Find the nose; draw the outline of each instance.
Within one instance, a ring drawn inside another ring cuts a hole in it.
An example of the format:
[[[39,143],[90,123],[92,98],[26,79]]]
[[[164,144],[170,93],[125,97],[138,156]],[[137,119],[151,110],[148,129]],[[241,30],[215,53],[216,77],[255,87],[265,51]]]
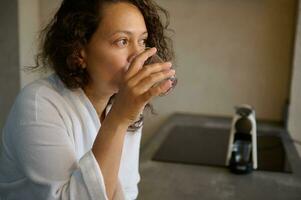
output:
[[[143,52],[145,49],[145,48],[139,45],[132,45],[132,48],[131,46],[129,53],[130,51],[128,58],[128,62],[130,63],[134,60],[136,56]]]

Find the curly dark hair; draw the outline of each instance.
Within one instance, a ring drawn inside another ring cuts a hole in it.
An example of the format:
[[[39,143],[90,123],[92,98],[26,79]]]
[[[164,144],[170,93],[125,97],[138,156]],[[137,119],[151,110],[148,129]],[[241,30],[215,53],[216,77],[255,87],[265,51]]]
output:
[[[88,84],[90,80],[89,75],[86,70],[83,70],[79,61],[79,51],[88,44],[91,38],[101,21],[102,17],[102,5],[110,3],[126,2],[134,5],[139,9],[143,16],[145,21],[148,33],[148,38],[146,42],[146,46],[157,48],[157,53],[165,60],[172,60],[174,56],[171,39],[167,35],[166,36],[169,24],[169,16],[167,11],[151,0],[64,0],[51,21],[41,32],[40,39],[41,39],[40,50],[36,58],[36,67],[50,67],[60,78],[67,88],[71,89],[82,88]],[[137,123],[134,123],[132,128],[139,124],[138,129],[141,125],[141,121],[143,121],[143,116],[141,116]],[[152,106],[147,104],[146,108],[150,108],[153,112]],[[161,17],[166,17],[164,22]]]

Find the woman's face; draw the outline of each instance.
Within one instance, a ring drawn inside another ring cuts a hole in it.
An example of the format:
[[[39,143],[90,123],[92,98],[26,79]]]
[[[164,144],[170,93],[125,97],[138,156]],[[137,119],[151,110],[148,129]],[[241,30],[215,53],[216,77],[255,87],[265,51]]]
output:
[[[131,4],[121,2],[123,3],[106,4],[102,9],[102,19],[97,30],[93,35],[87,46],[81,52],[83,60],[87,68],[91,81],[88,87],[110,93],[117,93],[119,86],[122,82],[122,78],[133,58],[145,48],[145,42],[147,38],[147,30],[143,16],[137,7]]]

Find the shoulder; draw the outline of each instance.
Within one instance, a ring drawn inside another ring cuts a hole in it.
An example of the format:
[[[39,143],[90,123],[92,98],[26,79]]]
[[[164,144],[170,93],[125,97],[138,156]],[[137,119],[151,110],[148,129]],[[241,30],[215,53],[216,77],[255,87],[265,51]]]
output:
[[[51,75],[49,77],[35,81],[29,84],[22,89],[18,95],[16,99],[10,114],[14,116],[14,118],[19,120],[19,123],[23,123],[36,121],[44,115],[54,115],[54,114],[58,115],[58,110],[64,107],[62,105],[64,101],[63,93],[65,92],[66,88],[61,84],[60,84],[58,79]]]
[[[19,140],[21,135],[25,137],[30,137],[30,135],[35,133],[40,132],[47,129],[56,130],[66,130],[65,119],[63,115],[66,109],[63,103],[64,99],[61,92],[64,89],[58,87],[48,78],[38,80],[31,83],[26,86],[21,90],[16,99],[11,109],[7,119],[3,130],[6,141],[14,140]],[[45,132],[50,133],[55,132],[53,131]],[[29,134],[26,134],[26,129]]]
[[[43,97],[51,96],[54,94],[58,95],[63,91],[66,89],[62,84],[59,84],[59,81],[57,77],[53,74],[46,78],[37,80],[29,84],[22,89],[17,97],[17,101],[20,100],[32,100],[36,101],[37,100],[36,97],[39,96],[45,96]]]

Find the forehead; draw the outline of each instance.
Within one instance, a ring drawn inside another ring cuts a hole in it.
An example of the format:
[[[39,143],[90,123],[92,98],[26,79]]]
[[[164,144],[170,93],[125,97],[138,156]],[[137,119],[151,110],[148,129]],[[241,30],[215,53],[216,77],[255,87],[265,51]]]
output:
[[[122,2],[118,2],[120,3],[108,3],[103,6],[102,11],[102,18],[99,27],[99,31],[106,35],[111,34],[117,31],[123,30],[135,33],[135,32],[140,33],[144,32],[146,31],[146,27],[143,15],[140,11],[135,5],[128,3]]]

